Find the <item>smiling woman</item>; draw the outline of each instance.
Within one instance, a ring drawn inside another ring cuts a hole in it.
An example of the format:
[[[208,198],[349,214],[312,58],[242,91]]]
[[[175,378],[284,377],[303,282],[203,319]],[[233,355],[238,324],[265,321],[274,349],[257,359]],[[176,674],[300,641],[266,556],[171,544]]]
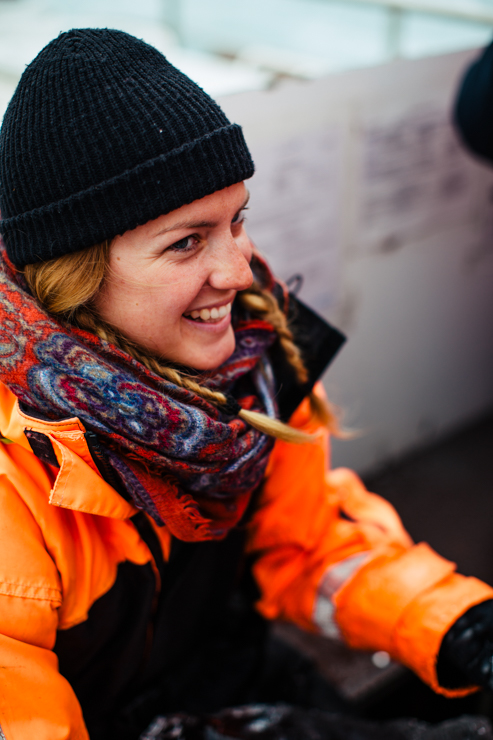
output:
[[[351,471],[328,469],[328,432],[334,421],[318,380],[344,340],[339,332],[288,293],[250,242],[245,229],[246,187],[254,168],[239,125],[231,124],[214,101],[149,46],[117,30],[81,29],[60,35],[27,67],[6,113],[0,136],[0,229],[5,240],[0,252],[0,345],[9,349],[0,356],[0,731],[6,739],[137,740],[155,714],[212,711],[240,703],[280,701],[331,710],[340,705],[333,691],[288,649],[270,648],[266,620],[280,618],[321,633],[342,636],[356,647],[383,650],[412,667],[439,692],[488,681],[490,587],[454,573],[454,566],[423,545],[414,546],[391,506],[367,491]],[[485,602],[474,614],[474,649],[467,654],[461,632],[470,607]],[[375,736],[375,727],[351,719],[362,740]],[[446,640],[439,683],[436,661],[444,635],[464,612]],[[403,738],[400,729],[385,728],[386,738]],[[449,650],[460,639],[462,663]],[[484,723],[470,737],[488,737]]]
[[[236,341],[231,322],[231,309],[236,293],[230,286],[246,284],[250,287],[253,281],[251,267],[253,248],[244,230],[243,215],[248,199],[243,183],[239,183],[204,198],[115,238],[110,246],[107,241],[86,250],[45,262],[35,263],[24,267],[24,275],[32,292],[50,313],[90,331],[122,348],[154,372],[222,407],[228,407],[259,431],[292,442],[310,442],[309,435],[253,410],[242,408],[231,398],[198,382],[194,375],[197,370],[212,370],[232,356]],[[274,327],[288,363],[299,384],[307,384],[308,375],[284,314],[271,294],[256,285],[242,292],[239,303]],[[337,430],[337,423],[326,400],[311,392],[310,402],[314,412],[326,426]],[[218,292],[222,293],[215,306],[181,310],[195,290],[202,301]],[[199,273],[186,257],[199,254],[205,249],[206,272]],[[225,252],[218,247],[224,242],[224,225],[228,247]],[[164,269],[164,281],[155,283],[157,274]],[[176,236],[191,231],[192,235],[173,241]],[[238,192],[244,194],[242,205],[238,208]],[[184,262],[180,273],[170,267]],[[184,373],[177,370],[175,365],[187,368]],[[171,255],[170,261],[165,261],[165,254]],[[209,220],[198,215],[209,214]],[[224,291],[230,300],[224,302]]]
[[[109,275],[95,301],[96,308],[103,319],[154,354],[170,362],[199,370],[211,370],[220,366],[233,354],[235,339],[231,321],[231,307],[237,293],[250,287],[253,281],[251,268],[252,248],[244,228],[243,209],[247,201],[244,183],[238,183],[153,220],[114,239],[110,252]]]

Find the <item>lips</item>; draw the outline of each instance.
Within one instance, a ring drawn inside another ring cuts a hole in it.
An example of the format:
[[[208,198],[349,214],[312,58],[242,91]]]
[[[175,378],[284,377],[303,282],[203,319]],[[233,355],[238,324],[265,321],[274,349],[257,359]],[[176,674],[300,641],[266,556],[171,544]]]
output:
[[[195,310],[183,314],[185,318],[204,323],[212,323],[221,320],[231,312],[232,303],[228,303],[217,307],[207,308],[203,308],[199,310]]]

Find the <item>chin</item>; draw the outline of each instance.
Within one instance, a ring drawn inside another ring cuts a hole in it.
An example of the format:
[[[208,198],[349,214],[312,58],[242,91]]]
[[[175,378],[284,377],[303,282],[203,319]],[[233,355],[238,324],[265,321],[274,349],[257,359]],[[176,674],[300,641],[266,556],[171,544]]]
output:
[[[200,353],[194,353],[194,356],[189,358],[189,362],[183,363],[199,371],[209,371],[214,370],[221,366],[233,354],[235,347],[234,334],[231,340],[216,349],[211,347]]]
[[[215,357],[214,359],[199,361],[201,362],[188,363],[187,365],[195,370],[200,371],[212,371],[218,368],[225,363],[232,353],[232,352],[225,355],[221,355],[219,358]]]

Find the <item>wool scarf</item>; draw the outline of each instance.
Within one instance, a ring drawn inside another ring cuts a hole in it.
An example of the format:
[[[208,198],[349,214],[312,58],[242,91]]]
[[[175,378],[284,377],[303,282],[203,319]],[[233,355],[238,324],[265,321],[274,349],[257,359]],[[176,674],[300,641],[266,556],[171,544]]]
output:
[[[50,420],[78,417],[88,431],[96,433],[107,458],[135,506],[146,511],[160,525],[165,524],[174,536],[185,541],[197,541],[222,538],[241,518],[253,493],[262,481],[273,441],[235,416],[227,415],[202,397],[159,376],[117,347],[89,332],[60,322],[43,310],[31,294],[22,275],[11,264],[0,241],[0,379],[16,396],[23,407]],[[265,380],[265,372],[260,373],[260,363],[268,363],[267,351],[276,339],[275,329],[269,323],[244,315],[234,320],[236,347],[231,357],[216,371],[197,376],[200,383],[232,395],[243,408],[275,414],[274,390]],[[254,268],[262,275],[263,284],[273,288],[272,277],[264,263],[256,256]]]

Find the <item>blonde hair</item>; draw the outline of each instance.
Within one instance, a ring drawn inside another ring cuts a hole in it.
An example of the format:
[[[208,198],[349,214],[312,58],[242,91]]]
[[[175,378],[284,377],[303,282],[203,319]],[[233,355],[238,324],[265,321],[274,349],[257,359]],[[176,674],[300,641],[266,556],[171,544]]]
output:
[[[220,408],[227,404],[227,397],[219,391],[212,390],[197,382],[194,378],[166,365],[99,317],[92,303],[108,273],[109,264],[110,242],[105,241],[92,247],[48,261],[27,265],[23,272],[27,283],[33,294],[48,312],[65,322],[89,331],[102,339],[115,345],[143,364],[148,369],[178,386],[188,389]],[[274,327],[287,360],[293,368],[300,383],[307,382],[308,374],[287,322],[286,316],[271,293],[264,290],[254,283],[252,287],[238,294],[238,299],[243,307],[252,315],[271,323]],[[314,440],[311,436],[258,412],[241,409],[237,415],[260,432],[288,442],[301,443]],[[313,393],[309,396],[314,413],[333,431],[337,431],[337,420],[328,404]]]

